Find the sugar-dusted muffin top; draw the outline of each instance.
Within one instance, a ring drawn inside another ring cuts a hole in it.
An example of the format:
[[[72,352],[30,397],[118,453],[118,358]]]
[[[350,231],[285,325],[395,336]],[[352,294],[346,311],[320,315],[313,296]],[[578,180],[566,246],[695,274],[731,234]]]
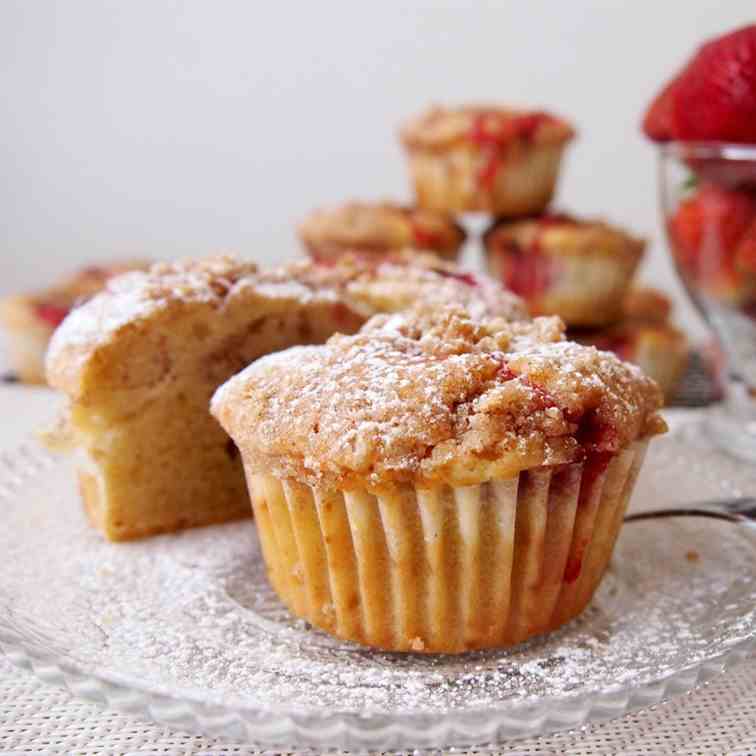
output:
[[[149,270],[127,273],[107,281],[103,290],[82,306],[72,311],[55,332],[50,343],[46,360],[48,380],[53,387],[61,389],[74,398],[83,392],[82,374],[88,365],[98,360],[98,352],[122,336],[126,339],[135,338],[150,328],[150,321],[156,314],[177,313],[188,303],[201,302],[217,306],[222,302],[234,285],[256,272],[257,268],[254,264],[242,262],[230,256],[220,256],[198,261],[190,260],[173,263],[155,263]]]
[[[536,110],[523,110],[497,106],[469,105],[456,107],[435,106],[421,114],[406,121],[400,129],[400,137],[407,148],[442,149],[461,143],[469,143],[485,148],[505,148],[514,142],[521,141],[537,144],[564,144],[575,136],[574,129],[564,120],[547,112]]]
[[[455,254],[465,239],[465,232],[448,214],[386,202],[376,203],[350,202],[333,208],[316,210],[307,217],[298,227],[300,238],[316,257],[319,250],[333,246],[381,252],[412,247],[419,249],[428,249],[451,255]]]
[[[589,453],[613,453],[639,438],[662,431],[665,425],[657,413],[662,397],[655,383],[613,355],[563,340],[563,323],[557,318],[539,318],[531,322],[509,322],[502,319],[474,318],[460,308],[449,307],[373,317],[356,336],[334,336],[322,347],[297,347],[260,360],[224,384],[214,395],[211,410],[238,445],[250,469],[323,486],[380,486],[403,480],[422,485],[441,481],[461,486],[513,475],[524,469],[579,460]]]
[[[291,279],[314,289],[332,289],[352,307],[368,316],[378,313],[394,312],[409,308],[419,303],[439,307],[452,303],[462,305],[476,317],[493,316],[514,320],[525,320],[530,318],[522,300],[485,274],[472,273],[453,264],[442,261],[433,255],[412,250],[405,250],[370,260],[358,255],[344,255],[334,264],[317,263],[305,260],[260,273],[259,280],[272,282]]]
[[[255,264],[228,255],[153,265],[147,272],[133,272],[108,281],[104,290],[66,318],[53,336],[47,356],[47,371],[50,384],[76,398],[86,394],[83,376],[88,367],[107,370],[113,387],[132,384],[140,371],[150,374],[154,367],[127,363],[129,346],[143,340],[154,342],[155,350],[160,351],[158,341],[165,338],[183,338],[178,323],[197,316],[205,318],[215,332],[220,321],[254,319],[254,308],[260,300],[272,301],[329,304],[343,332],[351,333],[370,316],[380,312],[395,312],[421,302],[431,306],[454,302],[471,307],[478,314],[527,319],[522,301],[485,276],[474,276],[429,254],[398,254],[390,260],[368,265],[364,259],[347,256],[331,266],[303,261],[261,272]],[[107,360],[102,353],[109,349]]]
[[[636,261],[642,256],[646,242],[618,227],[597,219],[582,219],[560,213],[550,214],[515,221],[501,220],[496,222],[484,233],[484,242],[489,253],[499,250],[544,253],[560,256],[601,255]]]

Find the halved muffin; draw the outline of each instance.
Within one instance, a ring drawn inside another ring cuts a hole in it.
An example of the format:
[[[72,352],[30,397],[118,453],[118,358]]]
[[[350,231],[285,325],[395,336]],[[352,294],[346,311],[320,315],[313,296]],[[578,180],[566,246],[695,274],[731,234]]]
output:
[[[563,325],[557,317],[521,322],[472,317],[462,309],[418,307],[415,312],[374,316],[357,335],[332,337],[324,346],[298,347],[261,359],[223,385],[213,397],[212,410],[241,451],[254,508],[260,540],[272,586],[294,614],[339,637],[390,650],[453,653],[479,648],[507,646],[563,625],[588,604],[607,566],[649,438],[664,429],[659,388],[635,368],[606,353],[563,340]]]
[[[466,274],[433,258],[431,264],[381,263],[369,269],[352,260],[333,266],[319,266],[306,261],[267,272],[228,256],[201,261],[154,265],[148,273],[134,273],[110,281],[105,291],[71,313],[54,335],[47,360],[49,383],[69,395],[70,409],[63,441],[76,448],[80,456],[79,479],[83,500],[92,522],[114,541],[247,516],[251,509],[236,448],[208,412],[209,399],[219,385],[258,357],[293,345],[321,343],[334,333],[354,333],[374,312],[401,309],[417,299],[436,303],[438,297],[474,301],[474,306],[512,317],[526,317],[517,299],[480,278],[475,286],[461,278]]]
[[[71,310],[102,290],[109,279],[128,271],[146,269],[150,264],[141,260],[87,266],[54,286],[37,292],[10,296],[0,301],[0,322],[6,330],[12,373],[25,383],[36,384],[45,384],[44,357],[53,332]]]
[[[572,127],[562,119],[542,111],[527,111],[495,106],[463,106],[451,108],[434,107],[402,125],[400,134],[408,159],[418,205],[424,208],[452,213],[482,211],[501,216],[514,216],[539,213],[547,206],[554,192],[564,149],[574,135]]]
[[[384,255],[410,248],[431,252],[444,259],[455,260],[466,237],[465,231],[448,214],[386,202],[376,203],[350,202],[336,207],[313,211],[298,227],[298,232],[305,249],[314,260],[323,262],[332,261],[345,254]]]
[[[645,242],[621,229],[597,220],[578,219],[564,214],[549,214],[517,221],[498,220],[483,234],[488,270],[508,288],[524,298],[533,315],[557,314],[570,326],[599,326],[618,321],[622,316],[623,301],[644,251]]]

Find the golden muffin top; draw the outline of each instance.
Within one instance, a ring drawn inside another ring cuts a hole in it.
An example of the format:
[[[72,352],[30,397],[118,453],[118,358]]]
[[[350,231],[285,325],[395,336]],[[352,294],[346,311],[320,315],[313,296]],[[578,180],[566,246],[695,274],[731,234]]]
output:
[[[333,245],[340,247],[350,247],[377,252],[413,247],[419,249],[429,249],[453,256],[465,239],[465,232],[450,216],[444,213],[386,202],[374,203],[350,202],[335,207],[315,210],[297,227],[300,238],[316,257],[321,256],[324,248]]]
[[[645,246],[645,241],[616,226],[597,219],[583,219],[564,214],[546,214],[536,217],[513,221],[501,220],[493,223],[484,234],[484,242],[489,253],[499,250],[541,253],[556,256],[588,255],[613,256],[637,262],[642,257]]]
[[[346,488],[357,486],[378,487],[395,483],[471,485],[487,480],[514,476],[523,469],[583,460],[588,453],[614,453],[639,438],[663,431],[665,426],[657,412],[662,400],[658,386],[634,367],[617,359],[614,355],[564,340],[562,322],[555,317],[517,323],[498,318],[475,318],[459,307],[429,308],[420,306],[413,311],[373,317],[357,335],[332,337],[323,347],[296,347],[259,360],[216,391],[211,410],[238,445],[250,469],[319,485]]]
[[[49,383],[76,399],[141,386],[167,372],[161,367],[175,351],[190,350],[232,322],[242,327],[247,320],[254,320],[257,303],[275,301],[284,309],[292,303],[325,303],[332,307],[350,333],[374,313],[399,311],[419,301],[434,306],[451,301],[470,306],[475,312],[514,318],[528,317],[521,301],[484,276],[473,276],[432,256],[415,253],[400,254],[368,266],[363,259],[348,256],[331,266],[304,261],[261,272],[256,265],[229,255],[205,259],[155,264],[146,272],[133,272],[108,281],[104,290],[68,315],[53,335],[46,359]]]
[[[569,122],[544,111],[515,109],[507,107],[486,105],[468,105],[454,107],[434,106],[421,114],[406,121],[400,129],[400,136],[404,145],[409,148],[441,149],[461,143],[467,143],[483,148],[506,149],[511,143],[522,142],[537,144],[564,144],[576,135]]]

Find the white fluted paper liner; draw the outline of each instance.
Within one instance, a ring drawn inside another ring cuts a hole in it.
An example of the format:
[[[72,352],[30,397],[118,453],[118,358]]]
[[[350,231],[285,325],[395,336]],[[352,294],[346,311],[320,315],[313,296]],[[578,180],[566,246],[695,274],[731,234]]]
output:
[[[413,148],[408,151],[409,166],[419,206],[449,212],[459,212],[467,210],[487,210],[498,215],[520,215],[538,213],[547,206],[554,192],[565,144],[521,147],[519,151],[502,159],[490,181],[480,180],[488,169],[487,164],[491,159],[490,155],[474,146],[464,145],[441,151]]]
[[[391,487],[384,492],[326,490],[266,475],[247,475],[262,549],[272,586],[294,614],[338,637],[389,650],[446,653],[510,645],[556,628],[578,615],[587,606],[607,567],[647,445],[641,440],[612,458],[598,455],[580,463],[524,471],[516,478],[467,487],[440,486],[422,489],[408,485]]]

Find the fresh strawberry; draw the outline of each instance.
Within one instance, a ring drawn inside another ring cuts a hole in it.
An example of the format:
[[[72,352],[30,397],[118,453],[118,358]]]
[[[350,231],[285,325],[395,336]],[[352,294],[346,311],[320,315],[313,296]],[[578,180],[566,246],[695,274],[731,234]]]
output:
[[[750,25],[704,44],[680,73],[662,91],[652,103],[643,121],[643,130],[650,139],[657,141],[675,140],[686,141],[721,141],[743,143],[756,143],[756,25]]]
[[[674,120],[678,133],[677,138],[685,140],[713,140],[746,143],[756,143],[756,25],[751,25],[719,38],[703,46],[686,69],[674,90]]]
[[[676,258],[684,274],[703,289],[717,296],[736,297],[741,285],[742,275],[736,264],[736,256],[746,234],[756,219],[756,200],[747,193],[725,189],[713,184],[702,184],[695,194],[682,202],[669,222],[669,232]],[[747,246],[742,255],[748,255]]]
[[[751,223],[738,243],[735,253],[735,264],[737,269],[752,276],[756,274],[756,216]]]
[[[667,84],[660,94],[655,98],[645,115],[642,124],[643,131],[649,138],[655,141],[668,141],[674,138],[676,131],[674,120],[674,90],[678,81],[676,77]]]

